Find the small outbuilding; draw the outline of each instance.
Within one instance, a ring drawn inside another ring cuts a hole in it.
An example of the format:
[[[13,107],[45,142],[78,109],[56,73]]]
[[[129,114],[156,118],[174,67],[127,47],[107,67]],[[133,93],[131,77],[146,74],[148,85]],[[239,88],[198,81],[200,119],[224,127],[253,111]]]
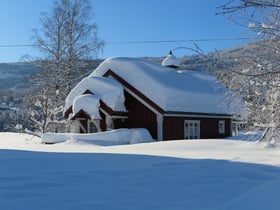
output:
[[[85,78],[71,91],[66,100],[64,110],[64,116],[71,121],[71,132],[86,133],[99,132],[122,128],[145,128],[149,131],[153,138],[158,140],[191,139],[220,138],[226,137],[232,135],[232,121],[234,112],[229,109],[228,100],[225,96],[228,90],[218,83],[214,77],[205,73],[194,71],[176,71],[171,68],[143,60],[134,58],[109,58],[100,64],[89,76]]]

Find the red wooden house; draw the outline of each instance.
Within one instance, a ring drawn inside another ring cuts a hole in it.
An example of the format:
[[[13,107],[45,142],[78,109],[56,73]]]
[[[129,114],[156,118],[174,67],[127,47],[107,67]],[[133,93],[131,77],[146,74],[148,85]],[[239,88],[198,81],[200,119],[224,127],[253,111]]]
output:
[[[64,112],[65,118],[70,120],[72,127],[71,131],[76,132],[85,133],[98,132],[121,128],[145,128],[149,131],[153,138],[158,140],[189,139],[216,138],[221,138],[232,135],[232,125],[233,113],[228,110],[228,106],[224,106],[226,99],[224,96],[226,89],[216,82],[214,77],[200,72],[190,71],[184,71],[180,72],[173,69],[139,59],[129,58],[111,58],[106,60],[90,75],[83,80],[71,91],[66,100]]]

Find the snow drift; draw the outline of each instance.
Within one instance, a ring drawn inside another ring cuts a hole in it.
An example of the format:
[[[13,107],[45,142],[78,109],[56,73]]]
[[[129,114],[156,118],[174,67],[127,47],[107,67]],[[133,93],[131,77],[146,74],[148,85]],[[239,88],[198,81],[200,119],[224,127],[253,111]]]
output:
[[[150,134],[147,130],[143,128],[139,128],[127,129],[123,128],[125,129],[120,129],[109,131],[96,133],[86,134],[79,134],[67,133],[61,134],[51,133],[47,133],[43,134],[41,138],[42,143],[51,144],[64,142],[68,141],[75,142],[80,142],[92,144],[103,145],[113,145],[132,144],[148,142],[152,142],[153,140]]]

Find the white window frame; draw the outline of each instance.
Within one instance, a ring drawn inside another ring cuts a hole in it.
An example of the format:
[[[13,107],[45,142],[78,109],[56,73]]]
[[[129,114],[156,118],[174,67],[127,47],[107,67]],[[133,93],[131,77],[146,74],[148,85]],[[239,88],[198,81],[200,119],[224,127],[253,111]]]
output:
[[[185,120],[184,123],[184,138],[187,139],[196,139],[200,139],[200,120]],[[193,126],[191,129],[189,126],[187,129],[186,124],[192,125],[192,127],[195,123],[197,125],[196,129],[197,129],[196,131]],[[189,132],[193,132],[192,136],[194,137],[192,138],[189,134]]]
[[[100,132],[101,131],[100,126],[100,120],[88,120],[88,133],[92,132],[90,130],[90,123],[93,123],[97,130],[96,131],[96,132]]]

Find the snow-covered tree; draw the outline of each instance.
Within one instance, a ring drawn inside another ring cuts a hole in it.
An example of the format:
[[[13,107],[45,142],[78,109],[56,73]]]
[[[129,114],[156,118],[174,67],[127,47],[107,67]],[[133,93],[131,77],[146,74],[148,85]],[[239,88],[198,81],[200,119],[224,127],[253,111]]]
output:
[[[44,55],[41,61],[38,62],[42,70],[34,82],[37,90],[37,94],[32,94],[33,107],[36,109],[29,112],[33,117],[33,122],[39,126],[41,131],[44,132],[50,121],[55,119],[57,120],[62,119],[62,112],[60,111],[66,97],[73,86],[79,79],[84,77],[84,60],[92,56],[96,56],[99,51],[103,48],[104,43],[97,35],[97,26],[92,20],[91,0],[54,0],[52,10],[48,13],[43,13],[41,20],[41,30],[34,30],[34,36],[35,44]]]
[[[104,42],[99,39],[97,35],[97,25],[94,23],[88,21],[91,20],[92,12],[90,2],[89,0],[62,0],[61,3],[61,7],[65,9],[66,16],[64,29],[65,33],[65,39],[64,37],[65,47],[65,65],[64,67],[66,83],[66,88],[67,94],[73,88],[73,84],[76,84],[77,82],[76,72],[81,72],[84,64],[81,60],[83,58],[88,58],[92,53],[96,54],[103,46]]]
[[[276,143],[280,143],[280,73],[280,42],[279,38],[280,32],[279,18],[280,0],[233,0],[221,6],[221,13],[231,20],[240,25],[242,25],[256,32],[256,35],[261,39],[255,44],[258,46],[257,50],[246,56],[241,57],[235,62],[246,63],[239,69],[232,68],[226,74],[231,76],[228,82],[228,86],[242,94],[250,111],[250,121],[253,126],[267,129],[266,139],[270,142]]]
[[[57,120],[56,118],[58,114],[62,112],[63,108],[62,106],[57,106],[56,101],[55,103],[56,98],[57,97],[51,94],[50,93],[50,88],[46,87],[46,88],[40,90],[39,94],[38,94],[34,96],[30,96],[28,97],[29,101],[29,111],[28,109],[30,125],[37,130],[35,131],[40,133],[38,134],[41,134],[49,130],[50,124],[56,122]]]
[[[72,88],[73,84],[77,83],[77,74],[82,72],[84,63],[83,60],[95,55],[103,48],[104,42],[97,36],[97,25],[92,20],[92,11],[91,2],[88,0],[55,0],[53,3],[53,7],[51,13],[42,13],[41,23],[42,27],[41,30],[34,30],[34,38],[36,46],[45,54],[44,60],[48,61],[41,63],[46,66],[45,69],[52,69],[48,72],[52,74],[52,85],[56,87],[60,92],[60,95],[67,95]]]

